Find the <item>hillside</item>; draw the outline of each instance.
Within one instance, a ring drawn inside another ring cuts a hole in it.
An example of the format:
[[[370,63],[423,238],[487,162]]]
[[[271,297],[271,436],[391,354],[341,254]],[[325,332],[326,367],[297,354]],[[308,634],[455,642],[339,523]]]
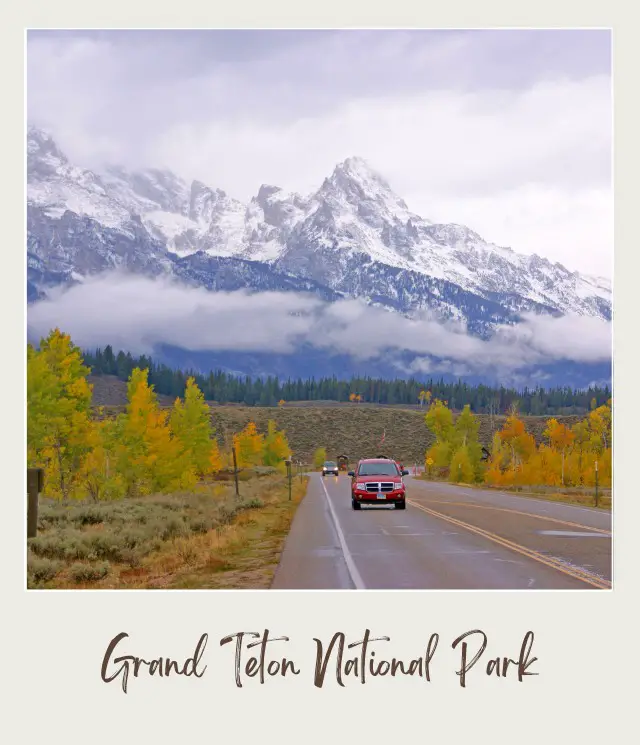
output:
[[[250,407],[238,405],[211,406],[212,418],[218,438],[222,441],[241,429],[250,421],[254,421],[260,431],[266,431],[268,419],[273,419],[278,427],[285,430],[295,458],[309,463],[316,448],[325,446],[329,457],[345,454],[352,460],[373,456],[381,452],[397,458],[408,464],[423,462],[425,450],[433,443],[433,437],[425,425],[423,411],[402,407],[353,404],[340,404],[333,402],[314,402],[307,405],[288,405],[281,407]],[[90,377],[94,387],[94,404],[106,406],[109,413],[114,414],[126,403],[126,384],[110,376]],[[493,433],[501,427],[505,416],[495,416],[492,421],[488,415],[480,415],[480,441],[487,446],[491,443]],[[540,443],[546,424],[546,417],[523,417],[526,427]],[[576,416],[555,418],[570,426],[580,419]],[[158,397],[162,406],[173,403],[168,397]],[[379,446],[383,430],[386,434],[384,446]]]

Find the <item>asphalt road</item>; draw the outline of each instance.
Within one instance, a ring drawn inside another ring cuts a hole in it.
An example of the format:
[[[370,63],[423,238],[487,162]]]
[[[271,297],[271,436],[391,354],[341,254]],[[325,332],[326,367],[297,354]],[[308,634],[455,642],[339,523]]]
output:
[[[352,511],[350,497],[350,479],[345,475],[323,478],[315,472],[310,479],[308,491],[297,511],[271,588],[277,589],[611,589],[611,514],[607,512],[498,492],[405,478],[407,485],[407,510],[375,507]]]

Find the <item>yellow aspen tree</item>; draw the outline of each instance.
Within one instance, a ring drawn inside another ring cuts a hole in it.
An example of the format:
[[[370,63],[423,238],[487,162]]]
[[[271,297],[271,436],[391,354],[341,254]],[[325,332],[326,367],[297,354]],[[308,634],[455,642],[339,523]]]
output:
[[[478,419],[471,411],[470,405],[466,404],[458,416],[454,425],[453,437],[454,447],[464,447],[466,450],[466,456],[471,464],[474,474],[474,479],[480,480],[482,476],[483,465],[482,462],[482,448],[479,442],[478,437],[479,428],[480,424]]]
[[[540,458],[540,462],[542,473],[543,484],[550,486],[557,486],[561,484],[561,456],[559,452],[549,445],[542,443],[538,450]]]
[[[270,420],[268,423],[268,431],[263,443],[263,457],[262,455],[263,464],[269,466],[276,466],[280,464],[290,456],[290,448],[284,432],[277,429],[274,421]]]
[[[88,443],[91,449],[84,458],[80,471],[80,479],[90,497],[96,501],[106,499],[115,499],[123,496],[125,488],[124,480],[115,467],[116,462],[114,452],[114,436],[116,425],[115,421],[106,420],[95,423],[90,433]]]
[[[137,368],[132,371],[128,386],[128,402],[125,414],[119,418],[117,458],[118,472],[122,475],[129,495],[143,495],[155,492],[168,492],[193,485],[195,481],[195,470],[183,459],[180,443],[172,435],[167,421],[168,413],[159,410],[156,394],[148,383],[148,371]]]
[[[547,427],[543,434],[549,439],[549,444],[561,454],[561,484],[565,486],[565,458],[567,450],[570,448],[575,438],[575,434],[565,425],[560,423],[554,418],[547,421]]]
[[[521,470],[516,475],[516,482],[520,485],[544,485],[543,458],[533,442],[533,450],[523,463]]]
[[[454,434],[453,417],[451,410],[447,408],[446,404],[441,401],[436,399],[430,407],[425,416],[425,421],[428,427],[440,442],[451,442]]]
[[[316,449],[314,453],[313,459],[314,467],[321,468],[327,459],[327,453],[326,448],[322,447]]]
[[[502,484],[503,480],[503,468],[508,461],[509,457],[508,447],[503,442],[499,434],[495,434],[493,440],[489,459],[488,459],[484,476],[485,483],[497,486]]]
[[[471,483],[475,481],[476,473],[473,464],[469,455],[469,450],[467,446],[462,445],[454,452],[451,460],[450,469],[449,480],[455,483]]]
[[[536,452],[536,447],[535,438],[528,432],[524,431],[519,436],[514,439],[513,443],[514,449],[520,465],[523,467]]]
[[[236,449],[236,455],[239,468],[251,467],[260,463],[262,457],[263,443],[263,437],[258,433],[255,423],[251,421],[247,425],[241,432],[233,437],[233,442]]]
[[[171,432],[179,443],[183,459],[196,474],[201,477],[209,473],[211,464],[210,459],[212,447],[211,439],[213,434],[209,407],[205,401],[204,395],[197,385],[194,378],[187,379],[183,403],[178,397],[171,412],[170,423]]]
[[[51,424],[57,413],[57,404],[60,393],[60,383],[53,371],[47,364],[45,356],[38,351],[33,346],[27,345],[27,455],[29,467],[41,467],[45,465],[42,455],[44,449],[51,434]]]
[[[590,442],[591,434],[588,419],[583,419],[571,427],[574,434],[574,443],[573,448],[576,462],[574,472],[575,483],[580,484],[584,483],[584,470],[588,463],[587,454],[590,448]]]
[[[594,450],[599,451],[606,449],[611,446],[611,432],[612,416],[611,407],[606,404],[595,409],[589,413],[589,428],[591,432],[591,443]]]
[[[220,449],[217,441],[214,436],[212,440],[211,447],[209,454],[209,467],[208,469],[209,473],[217,473],[222,470],[225,464],[223,455]]]
[[[509,449],[510,455],[510,465],[512,472],[518,465],[518,450],[517,448],[519,439],[525,434],[525,427],[524,423],[518,416],[516,411],[512,408],[510,413],[506,420],[502,429],[498,434],[502,442],[506,444]]]
[[[90,449],[91,413],[92,389],[86,378],[90,371],[84,364],[80,351],[71,341],[70,336],[55,328],[47,338],[41,340],[39,351],[29,346],[27,352],[27,423],[28,463],[45,468],[45,496],[66,499],[77,494],[79,471],[84,457]]]
[[[430,406],[425,416],[425,421],[427,426],[436,437],[436,442],[428,451],[426,456],[432,459],[436,467],[441,468],[449,467],[451,463],[451,459],[455,448],[454,437],[455,433],[453,423],[453,414],[442,401],[436,399]]]

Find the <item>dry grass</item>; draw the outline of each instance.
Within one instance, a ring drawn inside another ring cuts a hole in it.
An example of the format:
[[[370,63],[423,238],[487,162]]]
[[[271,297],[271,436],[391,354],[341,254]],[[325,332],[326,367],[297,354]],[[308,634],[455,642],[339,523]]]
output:
[[[528,486],[507,488],[503,487],[491,487],[484,484],[473,488],[493,489],[516,494],[522,496],[589,507],[595,507],[595,490],[587,488],[565,488],[550,486]],[[612,502],[611,489],[599,489],[598,507],[604,510],[611,510]]]
[[[254,421],[261,432],[266,432],[268,419],[273,419],[279,428],[285,431],[295,458],[310,464],[316,448],[325,447],[331,459],[342,453],[347,454],[352,461],[377,454],[380,450],[380,440],[384,430],[386,434],[383,452],[408,464],[423,464],[425,452],[435,440],[425,425],[424,410],[415,407],[327,402],[291,402],[282,407],[250,407],[239,405],[211,405],[212,418],[220,443],[242,429],[250,421]],[[123,410],[122,390],[126,391],[126,385],[114,378],[94,378],[94,399],[98,398],[102,403],[121,402],[119,406],[105,406],[105,415],[114,415]],[[502,427],[505,417],[492,417],[479,414],[480,426],[479,436],[482,443],[489,446],[495,432]],[[526,426],[539,444],[548,417],[523,417]],[[576,416],[555,417],[569,427],[580,419]],[[171,405],[167,397],[160,397],[162,405]]]
[[[493,486],[485,484],[475,484],[462,483],[453,485],[475,489],[490,490],[515,494],[519,496],[528,497],[589,507],[595,507],[595,489],[586,487],[569,487],[563,488],[555,486],[537,486],[531,485],[514,487],[502,486]],[[611,510],[612,502],[612,494],[610,488],[599,489],[598,507],[604,510]],[[445,479],[436,479],[430,478],[423,473],[415,478],[422,481],[441,481],[445,484]]]
[[[194,494],[169,495],[97,505],[43,505],[38,537],[29,541],[28,586],[42,588],[90,588],[113,589],[172,588],[263,588],[269,585],[295,510],[306,490],[306,480],[295,479],[292,498],[289,502],[287,480],[277,474],[242,483],[240,501],[236,498],[231,484],[202,485]]]
[[[108,375],[98,376],[90,375],[86,378],[93,387],[93,402],[94,406],[124,407],[127,402],[127,383],[114,376]],[[159,394],[157,399],[162,406],[170,406],[174,403],[174,398],[170,396]]]

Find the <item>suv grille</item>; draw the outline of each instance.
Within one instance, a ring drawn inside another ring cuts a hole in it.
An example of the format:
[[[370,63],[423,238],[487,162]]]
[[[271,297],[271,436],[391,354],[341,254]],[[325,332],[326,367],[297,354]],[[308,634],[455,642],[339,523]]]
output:
[[[396,485],[392,482],[368,482],[364,485],[367,492],[389,492],[393,491]]]

